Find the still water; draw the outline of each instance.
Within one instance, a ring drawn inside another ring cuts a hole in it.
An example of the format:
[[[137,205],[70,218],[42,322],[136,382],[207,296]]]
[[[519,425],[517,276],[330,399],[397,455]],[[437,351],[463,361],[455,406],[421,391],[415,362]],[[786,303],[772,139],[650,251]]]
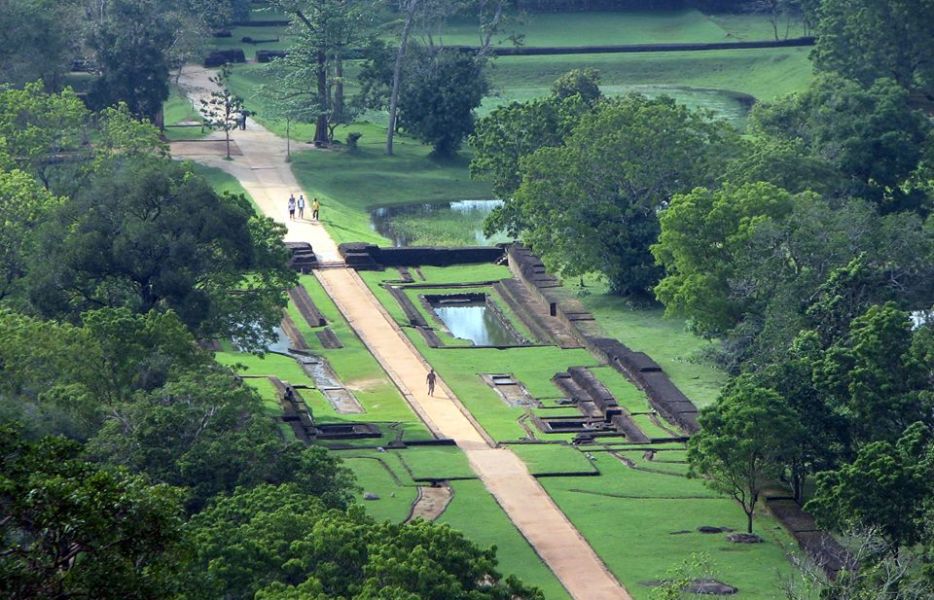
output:
[[[389,238],[396,247],[413,245],[413,241],[419,245],[491,245],[510,240],[504,235],[495,235],[489,238],[483,235],[483,223],[485,219],[495,207],[502,205],[502,200],[482,200],[465,200],[445,202],[404,204],[374,208],[370,212],[371,227],[385,237]]]
[[[502,346],[517,345],[521,343],[506,329],[499,316],[484,303],[472,303],[457,305],[438,305],[432,306],[435,312],[451,333],[455,337],[472,341],[475,346]]]

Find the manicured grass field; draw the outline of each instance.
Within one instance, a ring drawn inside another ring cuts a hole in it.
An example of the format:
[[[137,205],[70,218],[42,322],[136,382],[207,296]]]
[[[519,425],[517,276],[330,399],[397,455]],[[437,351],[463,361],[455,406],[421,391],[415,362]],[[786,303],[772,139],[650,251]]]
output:
[[[539,481],[634,597],[640,600],[649,597],[651,591],[640,582],[663,578],[668,569],[698,554],[707,555],[713,567],[711,575],[739,588],[739,599],[777,599],[783,596],[781,583],[794,576],[793,567],[786,557],[795,547],[794,541],[769,515],[761,514],[756,517],[756,532],[766,540],[761,544],[735,544],[725,541],[725,534],[700,534],[696,529],[703,525],[725,526],[742,531],[745,526],[745,516],[736,504],[727,498],[715,496],[698,481],[678,476],[632,470],[609,455],[594,453],[601,477],[567,477],[543,478]]]

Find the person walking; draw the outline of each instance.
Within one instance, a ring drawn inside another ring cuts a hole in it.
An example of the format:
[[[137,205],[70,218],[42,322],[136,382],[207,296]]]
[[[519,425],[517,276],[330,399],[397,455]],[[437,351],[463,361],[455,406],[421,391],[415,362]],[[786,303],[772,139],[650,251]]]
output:
[[[304,216],[304,210],[306,203],[304,196],[301,193],[297,201],[298,216],[299,220],[303,220]]]
[[[316,196],[313,200],[311,207],[312,209],[312,220],[319,221],[319,216],[320,204]]]
[[[295,216],[296,202],[294,195],[290,195],[288,202],[288,206],[289,216],[290,220],[294,220]]]
[[[428,374],[426,379],[428,388],[428,392],[429,396],[433,396],[434,389],[437,376],[433,368],[431,368]]]

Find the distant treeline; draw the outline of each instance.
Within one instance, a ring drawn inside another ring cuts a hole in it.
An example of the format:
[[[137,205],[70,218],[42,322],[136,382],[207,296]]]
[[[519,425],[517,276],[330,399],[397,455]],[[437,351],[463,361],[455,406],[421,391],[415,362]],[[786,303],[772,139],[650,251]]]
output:
[[[552,11],[556,12],[565,11],[617,10],[621,9],[640,10],[679,9],[694,8],[710,11],[721,11],[726,12],[747,10],[754,2],[750,0],[519,0],[518,5],[523,9],[528,11],[545,12]]]

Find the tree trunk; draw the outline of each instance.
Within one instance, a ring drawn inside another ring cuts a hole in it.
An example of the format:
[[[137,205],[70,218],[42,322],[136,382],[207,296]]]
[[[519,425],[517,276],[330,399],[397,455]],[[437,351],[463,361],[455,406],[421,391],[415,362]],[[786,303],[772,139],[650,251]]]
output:
[[[405,6],[406,17],[394,66],[392,87],[389,111],[389,122],[387,132],[386,155],[393,156],[393,143],[397,122],[398,100],[401,83],[401,77],[402,65],[419,0],[408,0]]]
[[[230,132],[229,125],[225,127],[226,154],[226,159],[231,160],[230,147],[230,137],[229,130]]]
[[[328,125],[329,95],[329,91],[327,81],[327,57],[324,49],[320,49],[317,54],[317,67],[316,71],[317,79],[317,95],[322,104],[321,111],[316,120],[315,135],[314,140],[315,144],[325,144],[329,142],[327,123]]]
[[[334,88],[334,96],[332,108],[332,116],[331,121],[335,123],[340,123],[343,121],[344,99],[343,67],[342,58],[339,52],[335,55]]]
[[[287,134],[287,155],[286,162],[290,162],[291,158],[290,149],[290,123],[291,119],[286,118]]]

